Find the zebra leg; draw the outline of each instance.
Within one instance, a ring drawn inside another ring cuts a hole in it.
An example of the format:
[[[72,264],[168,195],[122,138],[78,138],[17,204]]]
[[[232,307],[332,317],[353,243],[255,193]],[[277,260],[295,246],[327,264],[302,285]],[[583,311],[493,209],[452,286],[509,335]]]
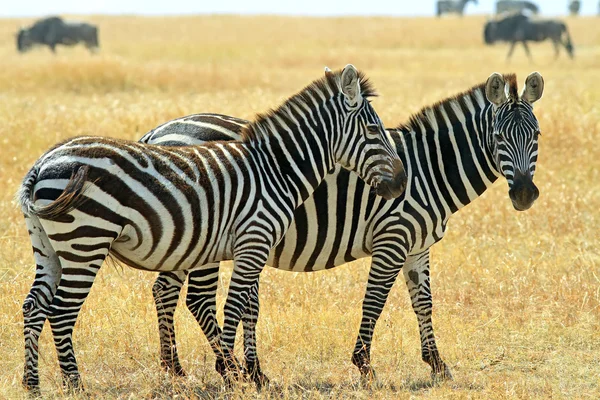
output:
[[[92,287],[95,277],[107,255],[111,243],[98,243],[82,245],[86,247],[85,255],[76,254],[71,250],[71,246],[69,242],[62,244],[64,251],[57,250],[62,266],[62,274],[60,283],[52,303],[49,318],[64,384],[66,388],[83,390],[75,356],[72,339],[73,330],[80,310]],[[57,242],[53,246],[57,248]]]
[[[175,271],[173,272],[163,272],[159,274],[152,288],[157,314],[160,343],[160,355],[162,368],[175,375],[184,377],[186,374],[180,364],[178,356],[174,327],[173,318],[178,302],[181,289],[187,275],[187,271]]]
[[[396,256],[393,252],[376,249],[372,255],[372,263],[369,275],[365,296],[362,307],[362,318],[356,344],[353,352],[352,359],[353,364],[357,366],[363,379],[370,381],[375,378],[375,373],[371,365],[370,355],[372,339],[375,326],[385,304],[389,293],[398,275],[403,263],[403,257]]]
[[[25,220],[29,233],[36,265],[36,275],[29,293],[25,298],[22,308],[24,319],[24,337],[25,359],[22,383],[26,390],[30,391],[34,394],[39,394],[38,353],[38,341],[58,286],[61,275],[61,264],[38,218],[25,215]]]
[[[254,247],[248,253],[248,255],[237,256],[234,261],[234,268],[227,298],[224,309],[224,324],[223,331],[220,342],[219,351],[223,360],[222,365],[217,358],[217,370],[223,377],[227,385],[231,384],[233,378],[239,376],[242,371],[234,355],[234,345],[237,328],[241,320],[243,314],[248,306],[250,294],[254,291],[258,292],[258,284],[260,273],[266,262],[268,257],[268,252],[270,248],[266,248],[263,253],[263,249]],[[221,364],[224,368],[218,368]]]
[[[249,304],[243,316],[244,350],[245,361],[249,376],[255,383],[259,390],[265,385],[269,384],[269,380],[262,372],[257,354],[256,343],[256,325],[259,313],[259,283],[252,287],[249,300]]]
[[[422,359],[432,367],[432,379],[440,378],[450,380],[452,377],[450,370],[441,358],[438,352],[435,339],[432,322],[432,298],[430,286],[429,250],[417,255],[413,255],[408,257],[403,268],[404,275],[411,300],[412,306],[418,320],[420,334],[422,354]]]
[[[203,265],[201,269],[192,271],[189,275],[188,282],[188,291],[186,301],[186,305],[200,326],[217,358],[215,369],[219,370],[224,370],[224,360],[219,350],[219,343],[221,336],[221,331],[216,316],[216,294],[218,286],[219,268],[219,263]]]

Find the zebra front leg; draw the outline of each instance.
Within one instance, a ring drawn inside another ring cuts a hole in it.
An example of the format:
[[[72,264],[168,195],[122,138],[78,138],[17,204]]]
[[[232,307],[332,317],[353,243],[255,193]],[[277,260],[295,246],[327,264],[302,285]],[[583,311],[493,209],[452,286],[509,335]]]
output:
[[[420,334],[422,354],[422,359],[432,367],[432,379],[439,379],[448,380],[452,379],[451,372],[440,356],[436,344],[432,322],[432,298],[430,286],[429,250],[417,255],[412,255],[408,257],[404,266],[404,275],[411,300],[411,303],[418,320]]]
[[[261,369],[257,354],[256,343],[256,328],[259,312],[259,282],[252,288],[247,309],[243,316],[244,350],[245,360],[246,366],[249,376],[256,385],[259,390],[265,385],[268,385],[269,379],[264,374]]]
[[[163,272],[159,274],[152,288],[157,314],[158,322],[160,345],[160,355],[162,368],[175,375],[185,377],[186,374],[179,362],[173,319],[179,298],[180,291],[187,275],[187,271],[176,271],[174,272]]]
[[[231,383],[233,378],[239,376],[242,370],[234,355],[234,345],[237,327],[249,303],[250,294],[254,291],[258,292],[258,284],[260,273],[267,260],[269,247],[263,252],[256,248],[252,248],[247,257],[243,255],[235,258],[234,263],[234,269],[232,275],[228,294],[224,309],[224,322],[223,331],[220,342],[219,349],[224,361],[224,370],[217,370],[223,377],[228,387]]]
[[[367,285],[365,296],[362,307],[362,318],[356,344],[353,352],[352,359],[353,364],[357,366],[361,374],[363,380],[370,382],[375,378],[375,372],[371,365],[370,355],[372,339],[375,326],[379,318],[387,299],[389,292],[395,281],[402,266],[402,260],[397,257],[390,251],[386,252],[383,250],[374,250],[372,256],[372,262]]]
[[[81,245],[86,247],[85,255],[81,255],[74,251],[70,250],[61,251],[57,249],[62,268],[62,274],[60,283],[53,300],[49,316],[49,320],[53,335],[64,386],[69,389],[83,390],[79,373],[72,340],[73,330],[80,310],[91,289],[95,278],[107,254],[111,243],[96,243]],[[60,246],[66,249],[72,246]],[[73,247],[78,246],[73,243]]]
[[[45,232],[37,217],[25,215],[25,220],[29,233],[36,265],[36,275],[29,293],[25,298],[22,308],[24,319],[24,344],[25,354],[24,371],[22,381],[23,386],[34,395],[39,395],[38,350],[38,341],[46,319],[50,311],[51,304],[56,292],[61,276],[61,264],[54,250],[51,245]]]

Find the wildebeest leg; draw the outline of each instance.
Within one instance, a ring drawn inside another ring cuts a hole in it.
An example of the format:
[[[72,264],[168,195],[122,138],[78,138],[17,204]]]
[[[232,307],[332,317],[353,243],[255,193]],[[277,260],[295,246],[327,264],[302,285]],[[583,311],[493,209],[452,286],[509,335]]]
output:
[[[559,55],[560,49],[559,43],[556,39],[552,39],[553,47],[554,45],[555,55],[555,59],[557,59]]]
[[[522,41],[523,46],[528,57],[530,61],[533,61],[531,55],[531,53],[527,44],[526,41]]]
[[[514,40],[512,43],[511,41],[511,47],[510,45],[509,51],[506,58],[506,61],[509,61],[511,57],[515,47],[516,43]]]
[[[56,52],[56,45],[55,43],[51,43],[47,45],[49,46],[51,51],[55,54]]]

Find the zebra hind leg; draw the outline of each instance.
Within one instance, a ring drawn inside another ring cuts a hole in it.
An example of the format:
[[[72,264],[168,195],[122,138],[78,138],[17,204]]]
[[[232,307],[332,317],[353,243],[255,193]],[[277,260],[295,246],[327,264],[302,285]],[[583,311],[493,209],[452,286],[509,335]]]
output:
[[[54,241],[50,235],[51,242],[61,262],[62,272],[60,283],[55,295],[50,309],[49,320],[53,335],[64,386],[70,390],[83,390],[72,341],[73,330],[80,310],[91,289],[95,278],[107,254],[113,239],[104,237],[92,238],[85,238],[86,244],[80,244],[82,238],[75,235],[65,241]]]
[[[422,359],[432,367],[432,380],[449,380],[453,379],[450,370],[440,356],[436,344],[432,322],[432,299],[430,285],[429,256],[429,250],[417,255],[408,257],[403,269],[405,278],[411,301],[412,306],[418,320],[420,334],[422,354]]]
[[[39,394],[38,351],[38,341],[46,319],[50,311],[51,304],[56,292],[61,276],[61,264],[38,218],[34,216],[25,216],[25,220],[29,233],[36,265],[36,275],[29,293],[25,298],[22,309],[24,318],[24,335],[25,359],[22,383],[25,388],[33,394]]]
[[[179,298],[179,295],[187,274],[184,270],[174,272],[163,272],[159,274],[153,285],[152,290],[157,313],[160,344],[160,351],[161,367],[168,372],[185,378],[186,374],[179,361],[173,319]]]
[[[200,326],[212,349],[216,356],[215,368],[222,376],[226,369],[224,356],[219,349],[219,343],[222,332],[216,317],[216,294],[218,286],[219,268],[219,263],[211,263],[191,272],[188,279],[188,291],[186,299],[186,305]]]
[[[262,387],[269,384],[269,379],[264,374],[261,369],[259,360],[257,355],[256,344],[256,328],[259,312],[259,287],[258,282],[251,290],[248,307],[242,318],[244,337],[244,353],[247,372],[250,379],[255,383],[258,390],[262,389]]]

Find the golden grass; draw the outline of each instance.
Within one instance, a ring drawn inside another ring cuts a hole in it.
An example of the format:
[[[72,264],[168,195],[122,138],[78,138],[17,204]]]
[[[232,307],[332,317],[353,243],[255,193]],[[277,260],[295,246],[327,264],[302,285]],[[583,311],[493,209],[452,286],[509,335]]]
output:
[[[446,239],[433,248],[432,278],[435,307],[434,321],[440,352],[453,371],[456,381],[430,386],[428,366],[421,362],[417,324],[402,281],[394,287],[376,330],[372,356],[379,380],[371,389],[361,388],[350,357],[357,332],[368,267],[368,259],[322,273],[294,274],[265,269],[261,286],[262,313],[258,328],[263,368],[280,389],[261,393],[260,397],[307,398],[600,398],[600,150],[600,24],[597,18],[568,19],[578,58],[573,62],[563,57],[554,62],[551,43],[532,45],[535,62],[530,64],[519,47],[510,65],[504,61],[506,45],[489,48],[482,46],[483,17],[431,19],[235,17],[231,16],[164,18],[91,17],[100,27],[101,53],[92,57],[82,48],[60,49],[55,57],[43,48],[21,56],[15,50],[13,31],[28,20],[0,20],[0,215],[0,398],[24,398],[20,384],[23,362],[21,304],[34,277],[30,245],[21,215],[10,201],[25,173],[44,150],[59,140],[85,133],[136,139],[149,129],[169,119],[195,112],[218,112],[249,118],[287,97],[321,74],[324,65],[339,68],[350,62],[367,72],[382,95],[373,103],[389,127],[395,125],[423,106],[483,81],[494,71],[518,73],[521,86],[527,73],[538,69],[546,79],[546,93],[535,109],[543,133],[536,181],[542,194],[532,209],[522,214],[513,210],[503,181],[452,219]],[[177,381],[160,372],[158,357],[158,336],[150,287],[156,275],[128,269],[103,268],[75,329],[76,352],[87,393],[93,398],[217,397],[221,380],[213,369],[214,358],[196,323],[182,304],[176,319],[181,359],[191,378]],[[50,397],[62,398],[59,372],[48,326],[42,335],[40,366],[43,392]],[[252,388],[242,388],[236,394],[257,397]]]

